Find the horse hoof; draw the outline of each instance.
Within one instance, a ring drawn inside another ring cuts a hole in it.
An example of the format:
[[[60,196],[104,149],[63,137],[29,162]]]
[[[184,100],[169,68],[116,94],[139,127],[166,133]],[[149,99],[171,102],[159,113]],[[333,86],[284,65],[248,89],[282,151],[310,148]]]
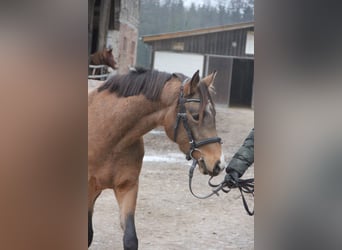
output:
[[[124,250],[137,250],[138,248],[138,241],[137,237],[131,236],[133,237],[124,237]]]

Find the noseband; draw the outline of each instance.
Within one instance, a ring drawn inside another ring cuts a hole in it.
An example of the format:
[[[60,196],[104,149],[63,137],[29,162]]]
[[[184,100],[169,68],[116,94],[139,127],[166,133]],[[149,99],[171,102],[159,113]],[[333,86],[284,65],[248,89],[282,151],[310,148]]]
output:
[[[194,138],[188,122],[185,105],[185,103],[194,102],[200,103],[200,99],[189,98],[189,99],[185,98],[184,95],[184,86],[185,82],[190,79],[186,79],[182,82],[182,86],[180,88],[180,92],[178,102],[178,111],[174,128],[174,141],[176,142],[180,122],[182,121],[188,137],[190,146],[190,149],[188,154],[186,154],[186,159],[189,160],[193,159],[194,161],[193,152],[195,151],[199,151],[199,147],[209,144],[214,143],[221,143],[221,140],[222,141],[220,137],[216,137],[208,138],[203,140],[197,141]]]

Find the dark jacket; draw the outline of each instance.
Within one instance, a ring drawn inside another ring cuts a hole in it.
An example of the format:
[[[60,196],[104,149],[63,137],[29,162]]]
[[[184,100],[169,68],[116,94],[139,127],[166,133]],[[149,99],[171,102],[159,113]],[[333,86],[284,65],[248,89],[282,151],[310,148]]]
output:
[[[254,162],[254,128],[253,128],[246,139],[245,140],[243,144],[235,154],[226,169],[226,172],[229,173],[233,170],[237,171],[240,177],[243,175],[250,165],[251,166]]]

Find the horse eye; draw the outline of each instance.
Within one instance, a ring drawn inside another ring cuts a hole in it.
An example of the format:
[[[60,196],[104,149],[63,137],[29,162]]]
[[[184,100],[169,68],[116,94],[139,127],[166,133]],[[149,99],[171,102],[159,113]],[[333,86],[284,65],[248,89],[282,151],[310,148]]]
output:
[[[197,121],[199,120],[199,114],[192,114],[192,118]]]

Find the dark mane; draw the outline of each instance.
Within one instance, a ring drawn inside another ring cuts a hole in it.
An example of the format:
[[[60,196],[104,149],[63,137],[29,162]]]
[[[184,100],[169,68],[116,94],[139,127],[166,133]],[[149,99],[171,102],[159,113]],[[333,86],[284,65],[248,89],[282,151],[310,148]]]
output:
[[[115,92],[119,97],[125,97],[134,96],[142,94],[148,99],[152,101],[159,100],[162,90],[166,82],[172,78],[172,74],[164,72],[160,72],[156,70],[151,70],[140,68],[136,68],[135,70],[131,70],[128,74],[120,75],[116,75],[107,80],[103,85],[98,88],[98,92],[102,91],[107,90],[111,92]]]
[[[135,70],[131,70],[128,74],[120,75],[115,75],[107,80],[103,85],[98,88],[98,92],[102,91],[107,90],[112,93],[116,93],[120,97],[125,97],[134,96],[142,94],[148,99],[152,101],[156,101],[159,100],[162,90],[166,82],[173,77],[177,77],[182,83],[186,79],[191,79],[186,76],[180,73],[174,73],[172,74],[155,70],[151,70],[142,68],[136,68]],[[215,111],[214,103],[211,96],[210,91],[204,82],[200,82],[198,85],[198,90],[200,101],[200,108],[199,112],[200,116],[200,122],[202,121],[204,113],[205,108],[209,102],[210,104],[211,102],[214,115]]]

